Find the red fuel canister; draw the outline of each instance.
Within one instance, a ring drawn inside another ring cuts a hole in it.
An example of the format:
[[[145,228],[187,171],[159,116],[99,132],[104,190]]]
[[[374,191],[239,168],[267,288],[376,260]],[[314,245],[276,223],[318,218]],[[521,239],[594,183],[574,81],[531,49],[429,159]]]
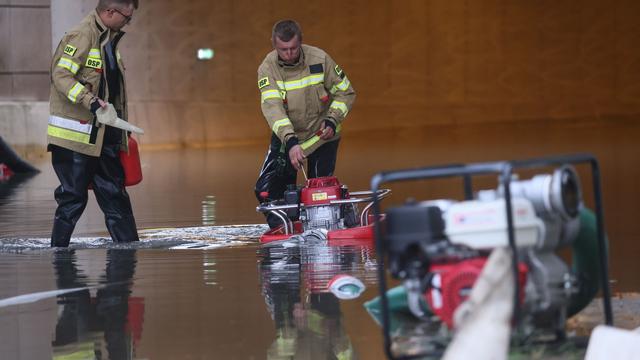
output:
[[[128,138],[128,144],[129,152],[127,153],[123,151],[120,155],[121,162],[124,169],[125,177],[125,186],[132,186],[137,184],[141,182],[143,178],[142,173],[137,141],[130,135]]]

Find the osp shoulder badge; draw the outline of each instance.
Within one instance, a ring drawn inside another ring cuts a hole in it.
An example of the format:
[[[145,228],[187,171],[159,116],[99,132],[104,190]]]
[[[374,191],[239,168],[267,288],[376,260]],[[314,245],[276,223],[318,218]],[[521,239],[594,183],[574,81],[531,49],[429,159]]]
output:
[[[344,73],[342,69],[341,69],[339,65],[336,65],[334,69],[336,73],[340,78],[344,78]]]
[[[73,56],[77,50],[77,48],[69,44],[67,44],[64,48],[63,52],[68,55],[71,56]]]
[[[259,89],[261,89],[269,85],[270,85],[268,77],[264,77],[260,79],[259,78],[258,85]]]
[[[85,65],[87,67],[97,69],[102,69],[102,61],[101,59],[91,58],[87,58]]]

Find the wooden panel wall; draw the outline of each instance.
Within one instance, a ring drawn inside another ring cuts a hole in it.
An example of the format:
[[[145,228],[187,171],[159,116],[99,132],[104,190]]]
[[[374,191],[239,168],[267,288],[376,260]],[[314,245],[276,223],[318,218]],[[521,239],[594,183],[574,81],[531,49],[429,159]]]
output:
[[[303,25],[306,42],[326,49],[347,72],[358,93],[358,99],[345,127],[346,132],[375,128],[545,119],[636,118],[640,107],[640,3],[634,0],[536,1],[488,0],[403,0],[302,2],[290,0],[195,0],[187,2],[164,0],[143,0],[123,44],[130,90],[132,120],[148,131],[141,141],[144,145],[201,145],[263,139],[269,132],[259,111],[255,69],[270,48],[269,36],[272,23],[281,18],[295,18]],[[49,0],[0,0],[0,63],[0,98],[47,100],[49,55],[47,47],[50,35]],[[198,62],[195,55],[199,47],[212,47],[217,52],[212,62]],[[82,0],[83,8],[92,8],[95,0]],[[15,6],[36,6],[31,9]]]
[[[132,104],[132,119],[149,131],[142,143],[198,145],[266,137],[268,130],[259,113],[256,68],[270,48],[269,36],[272,23],[281,18],[296,18],[303,26],[306,42],[326,49],[347,72],[359,94],[356,105],[348,120],[346,131],[371,128],[545,119],[582,119],[637,116],[640,106],[640,3],[632,0],[607,1],[591,0],[579,2],[487,0],[483,1],[368,0],[314,2],[229,0],[177,2],[166,0],[143,1],[124,43]],[[212,47],[217,52],[212,62],[198,62],[194,54],[199,47]]]

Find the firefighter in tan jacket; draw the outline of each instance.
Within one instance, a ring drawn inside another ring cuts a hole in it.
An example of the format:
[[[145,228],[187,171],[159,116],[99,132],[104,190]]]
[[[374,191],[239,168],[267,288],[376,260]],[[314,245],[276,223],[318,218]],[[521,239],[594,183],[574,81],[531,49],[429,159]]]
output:
[[[138,236],[129,197],[124,187],[124,173],[119,157],[120,150],[127,150],[127,134],[123,130],[98,123],[95,114],[98,109],[107,107],[107,103],[113,104],[120,118],[127,120],[127,111],[124,69],[117,46],[124,33],[120,30],[129,23],[139,0],[98,0],[97,9],[84,18],[80,24],[65,34],[54,53],[51,70],[50,113],[48,128],[48,149],[52,155],[52,164],[60,183],[54,193],[58,205],[55,215],[50,246],[65,247],[69,245],[71,235],[88,202],[88,186],[92,186],[98,203],[105,216],[106,227],[115,242],[138,241]]]
[[[272,33],[272,43],[275,49],[267,55],[258,70],[258,86],[261,96],[261,106],[263,114],[272,132],[271,144],[254,189],[259,202],[282,198],[288,185],[295,184],[297,171],[303,166],[303,160],[307,160],[307,173],[310,178],[326,176],[331,176],[334,172],[341,129],[341,125],[351,108],[355,99],[355,92],[345,73],[325,51],[302,43],[302,33],[298,24],[291,20],[284,20],[275,24]],[[278,225],[278,220],[266,217],[271,227]]]

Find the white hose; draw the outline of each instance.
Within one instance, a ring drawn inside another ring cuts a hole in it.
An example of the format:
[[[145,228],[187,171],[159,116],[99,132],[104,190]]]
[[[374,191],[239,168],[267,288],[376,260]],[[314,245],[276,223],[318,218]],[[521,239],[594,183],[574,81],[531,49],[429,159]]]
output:
[[[469,298],[458,307],[454,314],[454,322],[457,332],[442,358],[446,360],[463,359],[488,360],[507,359],[511,332],[511,321],[513,310],[513,297],[514,289],[511,254],[507,248],[496,248],[492,253],[472,289]]]

